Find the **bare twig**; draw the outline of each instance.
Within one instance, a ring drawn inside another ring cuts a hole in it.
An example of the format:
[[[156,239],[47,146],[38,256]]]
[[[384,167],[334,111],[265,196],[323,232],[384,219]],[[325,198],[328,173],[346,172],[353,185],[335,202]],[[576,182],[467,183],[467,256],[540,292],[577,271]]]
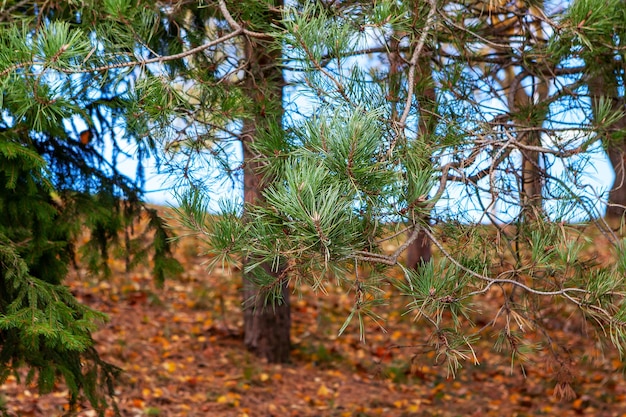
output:
[[[495,279],[478,273],[460,264],[426,228],[422,229],[422,230],[448,260],[458,268],[474,277],[492,284],[510,284],[523,289],[532,294],[543,296],[552,296],[561,295],[573,300],[567,293],[581,293],[588,294],[589,291],[579,288],[565,288],[555,291],[543,291],[532,288],[521,282],[504,278],[499,278],[500,276],[507,275],[516,271],[506,271],[500,274]]]
[[[411,104],[413,97],[414,88],[417,65],[426,41],[432,27],[437,4],[436,0],[429,0],[430,8],[426,21],[412,55],[409,65],[407,81],[407,97],[405,103],[405,107],[401,116],[398,122],[397,132],[390,144],[388,155],[391,155],[397,141],[403,133],[411,108]]]
[[[232,28],[238,31],[240,31],[247,36],[254,38],[265,39],[273,39],[274,36],[263,33],[248,30],[242,27],[239,23],[234,20],[227,7],[224,0],[218,0],[219,7],[225,19]]]

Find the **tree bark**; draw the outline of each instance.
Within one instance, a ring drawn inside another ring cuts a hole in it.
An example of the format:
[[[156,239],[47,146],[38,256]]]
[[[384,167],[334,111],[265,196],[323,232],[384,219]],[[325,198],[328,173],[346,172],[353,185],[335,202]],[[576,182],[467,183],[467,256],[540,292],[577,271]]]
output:
[[[608,155],[615,174],[615,180],[609,192],[607,209],[606,214],[607,218],[621,219],[624,215],[626,211],[626,179],[625,174],[626,144],[623,140],[618,144],[610,144],[607,150]],[[626,120],[623,120],[618,124],[623,125],[621,129],[626,128]]]
[[[509,67],[506,73],[506,77],[503,83],[507,90],[507,102],[511,116],[516,125],[522,126],[528,130],[518,132],[517,139],[520,144],[537,147],[541,147],[541,135],[540,130],[545,118],[547,107],[543,104],[549,93],[548,85],[546,81],[537,77],[533,77],[535,83],[529,93],[522,85],[523,76],[531,76],[523,68],[521,74],[515,74],[513,68]],[[543,180],[545,175],[540,152],[521,149],[522,159],[519,194],[522,217],[526,220],[536,220],[543,212]],[[533,97],[536,93],[537,98],[535,103]]]
[[[533,220],[540,216],[543,211],[542,197],[544,170],[541,163],[541,154],[535,151],[523,150],[522,155],[521,190],[520,195],[521,208],[524,212],[524,219]],[[521,134],[518,136],[521,143],[528,145],[540,147],[541,145],[540,133],[537,131],[532,131]]]
[[[273,304],[271,300],[265,303],[265,298],[258,288],[248,277],[244,276],[244,343],[248,349],[256,355],[272,363],[283,363],[289,361],[291,348],[290,341],[290,328],[291,324],[289,291],[286,280],[281,287],[282,294],[282,300],[280,304]],[[277,273],[266,268],[266,272],[276,275]]]
[[[434,117],[436,110],[436,94],[434,86],[430,82],[427,87],[420,93],[419,123],[418,130],[419,140],[425,141],[433,133],[437,123],[436,117]],[[423,230],[420,230],[417,238],[407,247],[406,254],[406,267],[416,270],[430,261],[432,254],[431,242]],[[429,60],[423,59],[420,63],[418,74],[420,78],[431,77],[431,69]],[[423,219],[426,223],[429,219]]]
[[[607,219],[621,219],[626,211],[626,142],[623,138],[613,139],[609,133],[608,137],[602,138],[606,146],[608,156],[615,175],[615,180],[609,192],[606,214]],[[612,57],[599,57],[596,63],[586,62],[587,66],[597,70],[589,77],[588,88],[593,104],[592,108],[595,114],[599,100],[603,97],[610,101],[612,111],[619,111],[624,109],[624,98],[619,96],[617,81],[613,72],[615,64]],[[623,132],[626,128],[626,117],[622,117],[609,126],[603,126],[611,132]],[[598,118],[596,113],[593,118]]]
[[[406,258],[406,267],[417,270],[426,263],[428,263],[432,257],[431,242],[422,229],[419,233],[417,238],[407,247]]]
[[[400,91],[402,79],[400,72],[405,62],[398,51],[400,35],[395,33],[390,40],[390,52],[388,56],[390,68],[389,73],[389,97],[393,104],[392,109],[392,119],[397,120],[398,116],[397,104],[400,100]],[[418,140],[424,140],[432,132],[436,125],[436,120],[433,116],[435,111],[436,95],[434,86],[430,82],[427,87],[421,91],[417,91],[420,105],[419,112]],[[418,236],[406,249],[406,256],[405,267],[416,270],[425,264],[429,262],[432,256],[431,242],[423,231],[420,231]],[[429,59],[421,59],[418,65],[416,77],[416,83],[422,82],[426,78],[431,78],[431,71]],[[408,235],[412,235],[412,230],[408,230]]]
[[[245,52],[247,63],[247,75],[245,81],[245,88],[254,108],[254,117],[243,122],[242,140],[244,163],[244,203],[249,204],[258,204],[263,202],[262,191],[266,180],[260,172],[260,162],[251,147],[259,132],[266,128],[272,122],[280,125],[282,118],[283,76],[279,64],[281,52],[278,48],[271,48],[264,44],[248,40],[245,46]],[[250,273],[244,273],[243,280],[244,312],[244,342],[247,348],[258,356],[274,363],[287,362],[290,356],[290,327],[291,323],[289,297],[289,292],[286,279],[281,284],[282,299],[280,303],[273,303],[271,299],[266,302],[266,294],[262,293],[252,279]],[[271,265],[263,265],[264,272],[278,279],[282,279],[280,270],[272,270]],[[276,1],[274,5],[278,7],[282,5],[282,0]]]

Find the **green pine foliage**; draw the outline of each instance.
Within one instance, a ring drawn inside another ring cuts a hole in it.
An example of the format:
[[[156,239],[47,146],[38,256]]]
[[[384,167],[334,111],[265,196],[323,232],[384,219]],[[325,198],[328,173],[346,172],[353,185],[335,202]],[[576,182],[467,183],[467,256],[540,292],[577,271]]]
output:
[[[141,212],[141,187],[123,176],[103,156],[104,136],[123,130],[124,138],[114,137],[114,157],[124,152],[121,142],[131,144],[141,158],[163,146],[162,164],[180,184],[182,224],[207,242],[215,262],[241,263],[269,302],[279,302],[284,282],[321,289],[335,283],[354,293],[353,305],[342,332],[355,320],[362,335],[386,300],[384,290],[400,292],[407,300],[407,310],[433,331],[428,343],[454,374],[464,361],[477,361],[472,342],[486,333],[472,324],[476,299],[496,292],[503,305],[490,319],[497,349],[508,349],[516,361],[539,347],[524,340],[531,328],[552,347],[547,320],[556,309],[583,317],[596,328],[598,340],[609,340],[622,352],[626,335],[623,241],[599,217],[601,195],[590,195],[582,177],[593,152],[604,152],[596,143],[605,133],[618,140],[622,133],[609,128],[623,117],[608,97],[590,100],[584,75],[592,62],[618,62],[624,30],[622,2],[575,1],[562,13],[529,3],[407,1],[305,2],[239,1],[163,4],[137,0],[108,0],[32,6],[15,3],[2,11],[0,53],[2,115],[0,155],[6,160],[2,236],[5,257],[22,260],[5,269],[27,285],[6,285],[7,299],[3,329],[22,332],[29,347],[42,352],[70,349],[80,355],[90,352],[87,323],[97,318],[64,296],[58,286],[71,258],[71,243],[79,231],[76,219],[84,219],[92,238],[86,248],[92,268],[110,256],[110,241],[138,254],[126,260],[129,266],[146,256],[145,247],[118,234]],[[227,179],[240,180],[243,169],[255,165],[262,176],[263,200],[245,207],[223,204],[221,216],[207,216],[214,187]],[[247,68],[246,47],[280,51],[287,81],[282,96],[252,87],[273,85],[267,67]],[[584,226],[567,224],[576,214],[616,249],[617,265],[599,265],[590,253]],[[422,232],[437,251],[437,258],[414,272],[400,265],[404,250]],[[155,275],[163,281],[172,267],[163,224],[153,211],[146,211],[155,234]],[[79,143],[76,117],[95,133],[92,143]],[[94,379],[84,379],[75,386],[89,391]],[[49,387],[50,370],[45,368],[42,388]],[[222,175],[208,178],[206,168],[219,169]],[[261,121],[283,113],[282,123]],[[248,144],[243,162],[238,155],[242,142]],[[606,20],[599,13],[606,3],[611,14]],[[78,376],[58,368],[67,380]],[[581,57],[588,68],[575,68]],[[401,235],[409,240],[390,246]],[[52,313],[53,324],[41,324]]]
[[[267,182],[262,203],[247,207],[245,224],[230,206],[218,219],[205,217],[210,195],[196,188],[185,199],[180,211],[186,225],[208,243],[209,251],[220,262],[240,262],[241,257],[269,302],[280,298],[281,285],[288,279],[296,292],[304,284],[323,291],[326,285],[339,285],[354,294],[352,310],[340,332],[346,331],[354,320],[363,336],[369,323],[379,323],[377,312],[386,302],[389,291],[400,292],[407,300],[406,311],[433,331],[427,343],[453,375],[465,362],[478,362],[472,343],[479,337],[493,337],[495,348],[508,350],[514,364],[523,363],[534,351],[547,347],[558,360],[550,334],[550,317],[556,314],[574,314],[588,321],[600,341],[611,341],[620,352],[624,349],[626,326],[622,319],[626,292],[619,265],[624,255],[619,237],[599,217],[599,196],[590,197],[581,174],[588,168],[594,142],[622,114],[599,99],[595,118],[590,113],[588,94],[576,71],[558,73],[573,65],[568,59],[603,48],[601,43],[614,42],[624,23],[600,20],[591,1],[574,2],[565,13],[546,16],[533,4],[523,11],[490,2],[443,6],[438,2],[307,2],[286,7],[273,35],[281,46],[292,89],[283,106],[298,115],[285,117],[283,130],[271,128],[259,135],[252,148]],[[423,230],[438,256],[415,272],[400,265],[407,243],[388,244],[402,235],[414,240]],[[601,265],[594,259],[588,234],[600,236],[616,248],[618,265]],[[475,328],[473,322],[480,298],[488,294],[502,299],[501,310],[490,313],[489,326]],[[529,204],[524,183],[530,170],[538,172],[543,188]],[[565,111],[586,115],[575,122],[562,120]],[[528,339],[531,332],[543,338],[543,345]],[[271,265],[278,276],[269,275],[261,265]],[[393,53],[398,55],[399,68],[391,68]],[[576,215],[588,224],[570,224]],[[310,108],[298,109],[303,96]],[[522,166],[522,156],[535,167]],[[541,90],[547,82],[555,91]]]

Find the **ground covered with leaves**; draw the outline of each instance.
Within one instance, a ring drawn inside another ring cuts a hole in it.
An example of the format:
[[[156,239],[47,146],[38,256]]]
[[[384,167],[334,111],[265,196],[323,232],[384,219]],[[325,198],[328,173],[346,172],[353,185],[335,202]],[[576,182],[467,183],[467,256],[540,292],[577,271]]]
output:
[[[164,288],[156,288],[147,267],[126,273],[123,261],[111,260],[112,277],[105,279],[93,277],[83,271],[74,271],[67,283],[79,300],[109,315],[110,319],[95,335],[98,349],[104,359],[124,369],[118,388],[117,403],[122,415],[131,417],[148,416],[443,416],[619,416],[626,415],[626,383],[624,379],[624,365],[614,350],[601,348],[578,318],[556,315],[553,334],[556,346],[564,350],[570,363],[555,364],[545,348],[527,358],[523,368],[518,364],[511,365],[511,355],[493,349],[493,338],[485,337],[475,345],[479,364],[468,361],[453,379],[444,365],[438,364],[435,352],[424,348],[428,338],[428,329],[408,315],[401,314],[407,301],[389,288],[389,306],[380,310],[386,332],[370,322],[365,342],[361,341],[357,327],[351,325],[343,336],[336,336],[350,311],[353,295],[329,286],[326,294],[307,291],[292,298],[293,362],[285,365],[268,364],[248,353],[243,346],[239,272],[219,269],[207,273],[195,242],[187,240],[177,246],[177,256],[186,269],[182,276],[165,281]],[[67,392],[61,384],[55,393],[39,396],[34,388],[11,376],[0,389],[4,405],[11,416],[68,416]],[[497,303],[495,294],[475,306],[477,328],[489,321],[481,319],[481,311],[495,310]],[[87,417],[97,415],[86,402],[75,415]],[[556,384],[564,378],[559,373],[570,372],[571,387]],[[554,394],[571,389],[572,399],[558,400]]]

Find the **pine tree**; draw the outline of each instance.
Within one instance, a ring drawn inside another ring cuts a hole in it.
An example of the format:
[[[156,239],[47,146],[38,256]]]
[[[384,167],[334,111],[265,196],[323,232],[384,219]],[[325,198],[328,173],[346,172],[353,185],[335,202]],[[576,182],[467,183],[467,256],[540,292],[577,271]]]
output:
[[[255,160],[269,182],[257,204],[246,205],[246,224],[241,224],[236,207],[227,208],[217,222],[198,228],[207,238],[217,261],[237,259],[236,253],[255,260],[247,270],[270,264],[274,273],[256,274],[256,285],[264,290],[264,303],[281,302],[286,278],[296,290],[306,284],[318,289],[332,281],[355,294],[353,306],[342,332],[355,320],[363,333],[369,319],[377,321],[376,309],[385,301],[381,294],[392,268],[401,268],[405,279],[394,284],[410,300],[409,309],[433,329],[429,342],[454,373],[463,360],[474,358],[472,339],[481,336],[462,323],[471,319],[471,301],[498,287],[502,300],[496,346],[509,349],[513,358],[523,358],[533,345],[523,339],[528,326],[551,341],[543,323],[551,309],[540,312],[536,307],[560,299],[598,326],[598,337],[610,329],[612,343],[623,349],[621,263],[607,268],[580,254],[585,247],[582,229],[564,226],[577,214],[593,224],[622,254],[620,239],[600,220],[598,201],[586,195],[582,175],[596,139],[589,134],[603,129],[620,115],[614,109],[604,108],[600,123],[562,127],[562,109],[586,111],[590,108],[580,94],[581,82],[570,77],[580,71],[558,60],[572,52],[558,22],[568,15],[547,17],[534,5],[474,3],[440,12],[437,2],[319,2],[287,6],[277,36],[293,87],[291,94],[309,97],[311,108],[283,121],[284,126],[254,140]],[[426,235],[440,256],[417,272],[404,268],[398,260],[420,234]],[[408,233],[408,240],[391,252],[382,249],[388,238]],[[185,210],[189,219],[200,218],[202,209],[193,196]],[[549,94],[545,87],[555,78],[563,87]],[[494,236],[476,223],[492,221]],[[501,108],[486,105],[491,99],[505,103]],[[465,201],[470,210],[459,209],[459,201]],[[355,61],[359,55],[370,57],[370,61]],[[563,362],[554,349],[555,360]]]
[[[581,70],[568,67],[579,51],[575,43],[586,20],[572,8],[563,14],[539,12],[534,4],[479,1],[460,4],[419,1],[296,2],[287,6],[271,1],[223,1],[200,7],[182,2],[162,4],[125,0],[109,0],[25,11],[31,17],[47,11],[48,17],[18,25],[19,6],[10,12],[0,55],[0,81],[8,114],[5,131],[19,139],[19,151],[51,147],[91,158],[82,166],[78,157],[65,166],[38,149],[17,166],[29,160],[44,170],[31,178],[42,198],[62,213],[86,201],[135,202],[136,189],[113,170],[92,169],[103,160],[76,132],[66,132],[64,121],[89,109],[107,109],[110,113],[88,124],[93,131],[116,119],[144,153],[158,140],[166,150],[163,162],[189,191],[182,195],[180,213],[186,226],[207,241],[215,261],[243,265],[251,305],[245,317],[254,329],[277,331],[265,340],[246,339],[252,348],[283,361],[288,350],[288,290],[307,285],[319,290],[334,282],[354,294],[352,309],[340,333],[356,321],[363,337],[369,320],[376,322],[389,281],[407,300],[408,309],[433,331],[427,341],[454,374],[464,360],[476,359],[472,340],[483,335],[471,328],[472,300],[496,292],[502,303],[492,320],[498,348],[508,348],[513,358],[523,358],[533,347],[524,337],[531,328],[552,347],[546,321],[556,307],[584,317],[621,350],[626,336],[623,276],[625,266],[623,242],[598,217],[597,199],[590,198],[581,176],[597,138],[589,134],[604,131],[621,117],[616,108],[596,99],[594,117],[564,128],[558,115],[566,108],[589,114],[591,105],[583,99],[585,82],[572,76]],[[206,178],[207,166],[244,184],[245,206],[223,203],[221,215],[208,221],[211,188],[224,178]],[[584,230],[568,223],[577,214],[596,227],[617,250],[615,265],[599,265],[586,253]],[[409,244],[426,235],[438,255],[416,271],[399,263]],[[97,238],[113,238],[120,218],[113,216],[93,223]],[[549,93],[529,94],[532,86],[557,79],[561,87]],[[19,253],[23,241],[6,231],[9,253]],[[110,94],[94,100],[88,87],[95,83]],[[17,189],[17,170],[9,171],[7,190]],[[391,251],[385,243],[406,234],[409,238]],[[511,66],[524,77],[500,77]],[[307,107],[297,109],[299,96],[307,97]],[[86,172],[78,186],[74,188],[76,173]],[[38,212],[32,227],[44,227]],[[15,163],[16,148],[4,152]],[[491,99],[508,104],[489,108]],[[401,271],[403,280],[393,280],[394,271]],[[479,224],[490,220],[491,229]]]
[[[354,294],[352,309],[340,334],[355,321],[363,336],[369,322],[378,322],[377,310],[385,301],[383,291],[390,280],[407,299],[408,310],[433,330],[427,341],[453,375],[464,360],[477,361],[473,341],[483,335],[471,327],[473,301],[485,294],[499,294],[502,307],[492,315],[497,349],[508,349],[513,360],[523,360],[532,351],[535,341],[526,339],[529,330],[552,345],[548,320],[556,308],[578,314],[596,328],[598,340],[612,342],[621,353],[625,345],[623,266],[623,243],[599,217],[599,201],[586,195],[582,176],[595,139],[590,132],[601,131],[620,115],[609,107],[592,123],[564,127],[559,119],[564,109],[589,110],[589,105],[579,94],[583,84],[567,77],[579,71],[558,60],[570,45],[556,19],[567,19],[567,15],[541,19],[552,39],[536,36],[531,44],[509,42],[511,38],[502,39],[489,23],[463,16],[468,10],[452,7],[443,13],[435,2],[421,2],[416,10],[413,2],[322,2],[286,8],[280,33],[285,65],[297,73],[292,79],[298,94],[311,98],[312,107],[299,118],[286,121],[285,140],[266,138],[256,144],[271,182],[264,191],[265,200],[247,208],[249,222],[243,226],[234,212],[222,217],[206,231],[221,260],[242,252],[289,278],[295,290],[306,284],[319,290],[334,282]],[[519,82],[527,78],[543,83],[555,76],[564,86],[548,96],[545,89],[531,95],[533,83],[523,85],[524,98],[508,100],[507,93],[517,91],[509,85],[499,88],[495,76],[512,65],[523,69]],[[582,216],[616,248],[617,264],[600,266],[586,251],[588,230],[571,224],[574,215]],[[418,272],[403,267],[399,258],[421,230],[433,244],[439,255]],[[433,82],[437,92],[435,106],[428,108],[415,85],[425,53],[434,55]],[[400,91],[389,90],[390,68],[383,60],[394,43],[403,63]],[[267,274],[259,277],[257,284],[280,300],[285,279]],[[527,13],[517,5],[505,5],[496,12],[512,15],[515,22]],[[386,248],[385,241],[408,232],[409,240],[392,250]],[[438,121],[428,135],[418,129],[428,113]],[[511,105],[495,109],[484,104],[493,98]],[[371,54],[370,68],[353,58],[360,54]],[[481,56],[481,43],[502,45]],[[564,363],[561,350],[550,350],[557,363]],[[403,280],[393,281],[393,268],[402,270]],[[400,42],[392,42],[387,35],[406,34]],[[480,4],[469,4],[470,12],[480,13]],[[486,219],[492,221],[492,229],[479,226]],[[476,205],[474,209],[460,209],[458,204]],[[479,70],[493,76],[485,81]],[[510,47],[506,56],[497,51]],[[432,224],[417,220],[431,218]]]

